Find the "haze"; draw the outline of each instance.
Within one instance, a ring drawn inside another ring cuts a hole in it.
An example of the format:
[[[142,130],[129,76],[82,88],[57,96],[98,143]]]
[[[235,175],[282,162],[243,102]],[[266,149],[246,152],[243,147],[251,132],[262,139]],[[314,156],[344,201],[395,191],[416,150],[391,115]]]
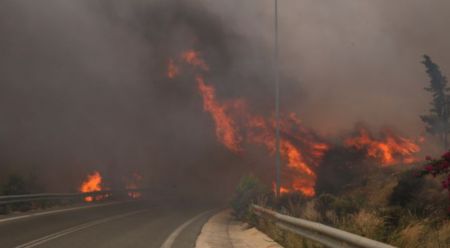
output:
[[[273,109],[272,50],[273,30],[272,1],[138,1],[80,1],[58,0],[24,1],[3,0],[0,4],[0,174],[0,180],[10,173],[34,173],[48,191],[73,191],[85,175],[94,170],[103,170],[113,182],[124,173],[140,171],[149,185],[185,191],[192,195],[210,192],[228,196],[238,179],[247,172],[271,167],[271,157],[264,152],[250,152],[245,155],[234,155],[216,141],[212,118],[203,111],[201,98],[191,78],[185,75],[171,82],[165,75],[167,60],[182,50],[195,46],[204,52],[211,67],[212,80],[220,99],[245,98],[258,113],[270,115]],[[423,89],[429,81],[420,62],[422,54],[428,54],[438,63],[444,73],[450,72],[450,54],[443,52],[449,50],[450,34],[446,31],[450,23],[449,2],[442,0],[422,1],[418,0],[376,1],[287,0],[280,2],[280,40],[281,94],[283,111],[296,112],[305,124],[325,134],[336,134],[351,129],[356,122],[364,122],[375,128],[389,125],[406,135],[415,136],[423,134],[423,125],[418,117],[429,109],[430,96]]]

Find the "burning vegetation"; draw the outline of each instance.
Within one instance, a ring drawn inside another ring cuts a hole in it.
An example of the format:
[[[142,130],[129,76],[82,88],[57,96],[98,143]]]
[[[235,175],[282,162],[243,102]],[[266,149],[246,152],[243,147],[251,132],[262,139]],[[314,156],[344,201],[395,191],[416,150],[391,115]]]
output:
[[[219,141],[225,145],[228,149],[234,152],[239,152],[242,150],[240,144],[242,141],[242,137],[238,134],[236,124],[234,120],[227,114],[227,106],[219,104],[216,99],[216,96],[214,87],[205,83],[205,81],[203,77],[199,75],[196,78],[198,89],[201,94],[203,101],[203,106],[204,110],[210,113],[215,123],[216,127],[216,135]]]
[[[224,145],[228,150],[239,155],[243,155],[247,146],[252,144],[263,147],[269,154],[274,155],[276,151],[275,136],[275,121],[273,117],[266,117],[252,113],[247,101],[242,99],[235,99],[219,100],[214,86],[205,79],[210,68],[199,52],[191,49],[181,53],[176,60],[169,59],[167,78],[173,79],[179,74],[182,64],[191,66],[194,71],[195,81],[203,102],[203,109],[212,116],[215,126],[215,133],[218,141]],[[306,127],[294,112],[282,115],[280,122],[280,151],[282,159],[286,165],[282,167],[283,181],[281,192],[286,193],[296,191],[300,192],[306,196],[314,196],[317,178],[317,169],[321,164],[324,156],[332,146],[329,137],[323,137],[312,129]],[[420,149],[418,143],[396,134],[390,129],[383,130],[380,138],[375,138],[367,128],[358,127],[356,134],[344,139],[343,143],[346,150],[354,150],[365,153],[365,157],[379,162],[383,166],[388,166],[399,163],[409,164],[418,160],[416,156]]]
[[[132,191],[134,190],[138,190],[142,189],[143,185],[143,177],[139,172],[134,172],[127,177],[123,178],[122,187],[128,191],[127,193],[128,197],[133,199],[137,199],[142,197],[142,193],[139,191]],[[110,189],[104,186],[104,179],[98,170],[88,174],[86,178],[82,183],[79,189],[80,192],[85,193],[96,192]],[[102,200],[110,196],[109,194],[104,194],[102,195],[96,195],[95,197],[91,196],[86,196],[84,199],[85,202],[90,202]]]
[[[102,178],[101,174],[97,171],[95,171],[88,175],[87,174],[87,178],[83,182],[80,187],[80,192],[85,193],[100,191],[102,190]],[[83,199],[87,202],[92,202],[94,199],[94,197],[90,196],[88,196]],[[101,196],[96,196],[95,199],[99,200]]]
[[[375,139],[368,129],[359,126],[356,136],[348,138],[345,141],[346,146],[359,150],[364,150],[368,157],[378,160],[383,166],[387,166],[400,163],[409,164],[418,161],[417,154],[420,150],[419,144],[409,139],[396,135],[391,129],[385,129],[382,131],[381,138]]]
[[[179,69],[178,67],[173,60],[174,59],[170,59],[168,60],[167,77],[171,79],[172,79],[176,77],[179,73]]]

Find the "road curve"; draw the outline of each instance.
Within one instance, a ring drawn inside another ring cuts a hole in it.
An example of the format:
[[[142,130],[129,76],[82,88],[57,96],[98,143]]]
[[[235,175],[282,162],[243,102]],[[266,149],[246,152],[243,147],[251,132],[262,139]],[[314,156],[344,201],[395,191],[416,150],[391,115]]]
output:
[[[43,214],[0,221],[0,248],[30,248],[34,247],[65,248],[93,247],[98,248],[133,247],[178,248],[193,247],[203,225],[214,212],[205,207],[197,206],[189,206],[185,204],[160,204],[156,205],[145,201],[134,201],[130,202],[108,204],[100,206],[52,212],[48,214]]]

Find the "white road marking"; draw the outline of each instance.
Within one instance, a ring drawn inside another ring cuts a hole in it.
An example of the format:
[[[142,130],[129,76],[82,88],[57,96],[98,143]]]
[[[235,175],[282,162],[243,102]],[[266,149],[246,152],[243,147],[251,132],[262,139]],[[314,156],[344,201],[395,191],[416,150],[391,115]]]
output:
[[[122,202],[115,202],[111,203],[108,203],[100,204],[85,206],[69,208],[56,210],[48,211],[44,212],[40,212],[23,215],[12,217],[1,219],[0,218],[0,223],[31,217],[47,215],[56,213],[60,213],[72,211],[77,210],[86,209],[104,206],[115,205],[115,204],[119,204]]]
[[[113,216],[102,219],[89,222],[72,227],[43,237],[26,243],[15,247],[16,248],[30,248],[35,247],[50,241],[69,234],[94,226],[107,222],[121,218],[122,218],[144,212],[149,210],[137,210],[139,211],[135,211],[123,214]]]
[[[206,215],[212,211],[214,210],[209,210],[202,213],[201,213],[187,221],[181,225],[171,233],[165,241],[161,246],[161,248],[172,248],[172,246],[174,242],[181,232],[189,225],[195,221]]]

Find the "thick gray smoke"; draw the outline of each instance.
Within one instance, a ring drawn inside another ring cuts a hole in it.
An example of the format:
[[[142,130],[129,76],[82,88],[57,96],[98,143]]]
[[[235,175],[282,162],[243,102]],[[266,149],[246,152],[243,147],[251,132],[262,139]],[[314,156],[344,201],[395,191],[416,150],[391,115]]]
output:
[[[0,3],[0,178],[12,172],[36,174],[49,190],[73,190],[85,174],[93,170],[101,170],[113,181],[132,171],[139,171],[150,185],[158,184],[168,188],[180,188],[201,193],[203,189],[228,192],[241,174],[267,159],[233,156],[216,141],[211,117],[202,111],[202,103],[191,76],[186,74],[174,80],[168,80],[165,75],[167,60],[185,49],[194,48],[203,52],[211,68],[208,80],[215,85],[220,98],[246,98],[256,112],[269,114],[273,106],[271,67],[273,24],[273,1],[217,1],[203,0],[181,1],[152,0],[114,1],[89,0],[81,1],[58,0],[20,1],[6,0]],[[423,52],[431,55],[445,72],[450,72],[450,35],[444,32],[450,21],[448,1],[403,0],[399,1],[314,0],[280,1],[280,32],[283,110],[296,112],[308,124],[325,133],[333,133],[353,126],[355,121],[364,121],[375,126],[392,125],[410,135],[423,132],[418,116],[428,109],[429,96],[422,90],[428,80],[419,59]]]
[[[367,121],[376,125],[395,124],[404,128],[407,133],[413,134],[421,131],[422,127],[417,115],[428,109],[429,95],[422,90],[428,81],[423,66],[419,63],[423,54],[429,54],[449,76],[450,72],[450,33],[445,31],[450,23],[450,5],[449,1],[433,0],[429,1],[413,0],[387,1],[325,0],[280,1],[280,34],[282,67],[285,75],[295,79],[291,84],[301,84],[307,95],[299,95],[297,102],[288,107],[302,113],[306,122],[330,132],[350,126],[357,120]],[[273,1],[260,1],[258,6],[253,1],[237,4],[232,1],[221,1],[222,6],[217,12],[229,11],[221,16],[236,14],[234,21],[249,37],[262,38],[269,44],[272,40],[272,19]]]

